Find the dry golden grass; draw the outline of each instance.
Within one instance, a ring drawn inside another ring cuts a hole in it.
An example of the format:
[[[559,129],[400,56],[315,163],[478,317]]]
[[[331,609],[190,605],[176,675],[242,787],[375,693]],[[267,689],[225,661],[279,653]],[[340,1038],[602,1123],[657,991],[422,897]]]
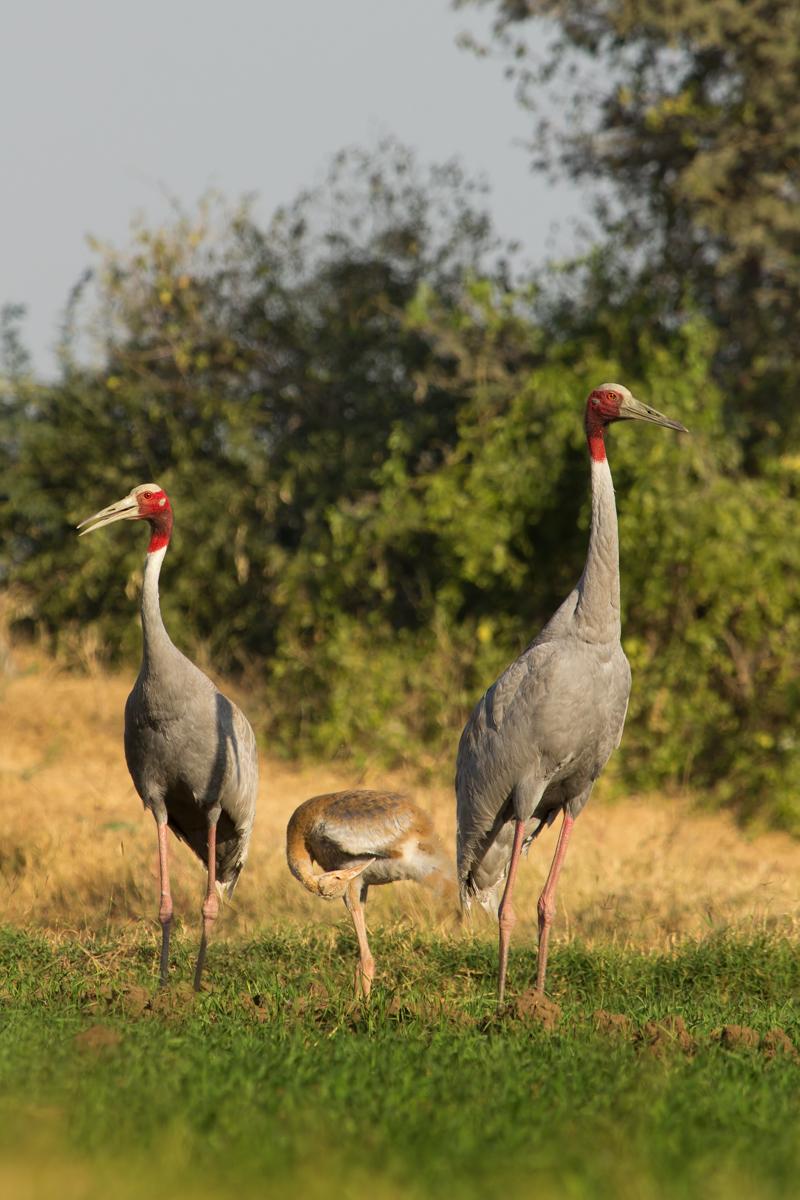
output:
[[[3,737],[0,753],[0,810],[4,827],[0,846],[0,915],[5,921],[63,931],[99,930],[110,924],[148,920],[156,937],[157,881],[153,823],[136,796],[125,765],[122,746],[123,707],[132,674],[75,676],[63,672],[42,656],[26,652],[13,655],[0,682],[0,703]],[[726,815],[699,812],[687,799],[636,797],[610,804],[596,795],[579,821],[560,888],[556,934],[559,939],[577,935],[588,942],[611,941],[648,949],[719,929],[798,931],[800,843],[779,833],[746,836]],[[404,778],[370,770],[358,776],[339,765],[295,766],[264,758],[259,809],[249,863],[219,929],[219,935],[250,935],[277,922],[343,921],[343,909],[307,895],[286,870],[284,852],[285,823],[296,805],[312,794],[358,785],[380,785],[408,791],[431,812],[446,846],[454,846],[454,802],[449,786],[413,787]],[[402,884],[370,893],[370,920],[407,919],[446,929],[456,921],[454,895]],[[534,934],[535,899],[552,853],[555,829],[535,844],[520,877],[518,938]],[[203,888],[202,867],[173,840],[172,872],[176,914],[195,926]],[[494,924],[478,913],[474,926],[494,938]]]

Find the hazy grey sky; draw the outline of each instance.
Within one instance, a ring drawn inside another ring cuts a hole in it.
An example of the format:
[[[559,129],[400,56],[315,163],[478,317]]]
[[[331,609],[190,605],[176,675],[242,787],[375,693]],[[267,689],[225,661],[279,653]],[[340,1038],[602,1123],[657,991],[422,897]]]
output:
[[[458,156],[469,169],[484,172],[492,186],[492,206],[500,234],[519,239],[534,260],[543,258],[554,222],[560,222],[554,245],[560,252],[569,246],[569,220],[581,211],[580,196],[566,185],[554,191],[530,173],[521,141],[529,133],[530,119],[519,109],[498,62],[479,60],[455,46],[460,30],[486,30],[488,14],[453,12],[445,0],[64,0],[3,0],[0,10],[0,81],[2,172],[0,204],[0,304],[12,301],[28,306],[25,337],[39,372],[53,371],[52,347],[69,289],[90,260],[85,235],[123,243],[132,214],[143,211],[155,220],[165,214],[167,193],[190,205],[211,185],[232,198],[255,191],[263,217],[320,178],[329,156],[344,145],[370,144],[389,132],[415,148],[424,162]]]

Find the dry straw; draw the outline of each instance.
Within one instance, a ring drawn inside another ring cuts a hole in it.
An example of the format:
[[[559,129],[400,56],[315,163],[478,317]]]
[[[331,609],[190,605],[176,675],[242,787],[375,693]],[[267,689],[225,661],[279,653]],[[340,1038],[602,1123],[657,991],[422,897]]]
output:
[[[152,819],[144,813],[126,770],[122,746],[123,709],[131,674],[74,676],[60,671],[44,657],[14,653],[11,669],[0,678],[3,737],[0,752],[0,810],[4,828],[0,853],[0,911],[5,921],[63,931],[87,931],[145,920],[157,926],[156,846]],[[724,814],[703,812],[686,800],[654,795],[610,803],[595,795],[582,817],[560,892],[555,937],[656,949],[715,930],[798,932],[796,882],[800,875],[800,843],[779,832],[749,836]],[[370,770],[358,779],[340,766],[296,767],[267,758],[262,764],[261,796],[250,858],[232,903],[225,908],[217,936],[248,936],[276,924],[345,920],[340,904],[323,905],[304,891],[287,872],[284,853],[285,822],[298,803],[312,794],[358,785],[406,790],[431,813],[446,846],[454,846],[454,798],[448,786],[414,787],[404,778]],[[456,923],[454,894],[403,884],[370,893],[370,925],[401,920],[452,933]],[[552,829],[534,846],[521,874],[518,905],[520,938],[535,934],[535,901],[549,861]],[[203,872],[184,847],[172,842],[175,914],[196,925],[203,889]],[[479,913],[473,920],[477,933],[494,939],[495,925]]]

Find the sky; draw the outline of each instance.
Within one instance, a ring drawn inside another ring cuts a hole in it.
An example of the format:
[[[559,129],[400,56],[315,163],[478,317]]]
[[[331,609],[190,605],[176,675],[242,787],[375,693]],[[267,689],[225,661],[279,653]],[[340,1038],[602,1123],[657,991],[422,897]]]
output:
[[[414,148],[424,163],[458,157],[470,171],[483,173],[492,187],[490,206],[501,237],[518,239],[531,262],[569,250],[573,222],[584,213],[578,190],[567,184],[552,187],[531,173],[524,143],[532,121],[518,105],[499,61],[479,58],[456,46],[460,31],[487,32],[489,13],[453,11],[448,0],[135,0],[3,0],[0,16],[0,147],[3,177],[0,198],[0,304],[21,303],[28,309],[22,335],[40,376],[55,373],[53,348],[68,292],[91,261],[86,235],[124,245],[133,215],[143,213],[155,223],[167,214],[169,195],[190,207],[212,186],[231,199],[254,192],[263,218],[304,188],[320,182],[331,155],[346,145],[372,145],[388,133]]]

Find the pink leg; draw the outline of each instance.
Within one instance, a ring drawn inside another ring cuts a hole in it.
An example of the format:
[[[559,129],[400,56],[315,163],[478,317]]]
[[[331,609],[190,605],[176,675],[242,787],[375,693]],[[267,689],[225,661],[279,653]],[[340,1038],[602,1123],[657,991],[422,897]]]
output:
[[[543,993],[546,973],[550,927],[555,913],[554,898],[559,875],[566,853],[570,835],[575,819],[565,811],[563,821],[550,870],[544,887],[538,901],[539,948],[536,990]]]
[[[216,821],[208,827],[208,879],[206,896],[202,907],[203,927],[194,980],[194,990],[200,991],[208,943],[214,920],[218,917],[219,907],[219,902],[216,890]]]
[[[167,823],[157,822],[160,881],[160,899],[159,918],[162,928],[162,940],[160,960],[160,986],[165,986],[168,981],[169,946],[171,923],[173,911],[169,880],[167,832]]]
[[[499,936],[499,958],[498,1003],[502,1003],[504,998],[509,946],[511,933],[517,919],[512,906],[512,897],[524,836],[525,826],[523,821],[516,819],[512,852],[503,897],[498,912]]]
[[[348,886],[344,897],[344,901],[353,921],[359,945],[360,961],[356,968],[355,986],[356,990],[356,999],[360,998],[362,994],[365,999],[369,996],[374,976],[375,964],[368,944],[364,912],[361,897],[362,881],[357,877]]]

